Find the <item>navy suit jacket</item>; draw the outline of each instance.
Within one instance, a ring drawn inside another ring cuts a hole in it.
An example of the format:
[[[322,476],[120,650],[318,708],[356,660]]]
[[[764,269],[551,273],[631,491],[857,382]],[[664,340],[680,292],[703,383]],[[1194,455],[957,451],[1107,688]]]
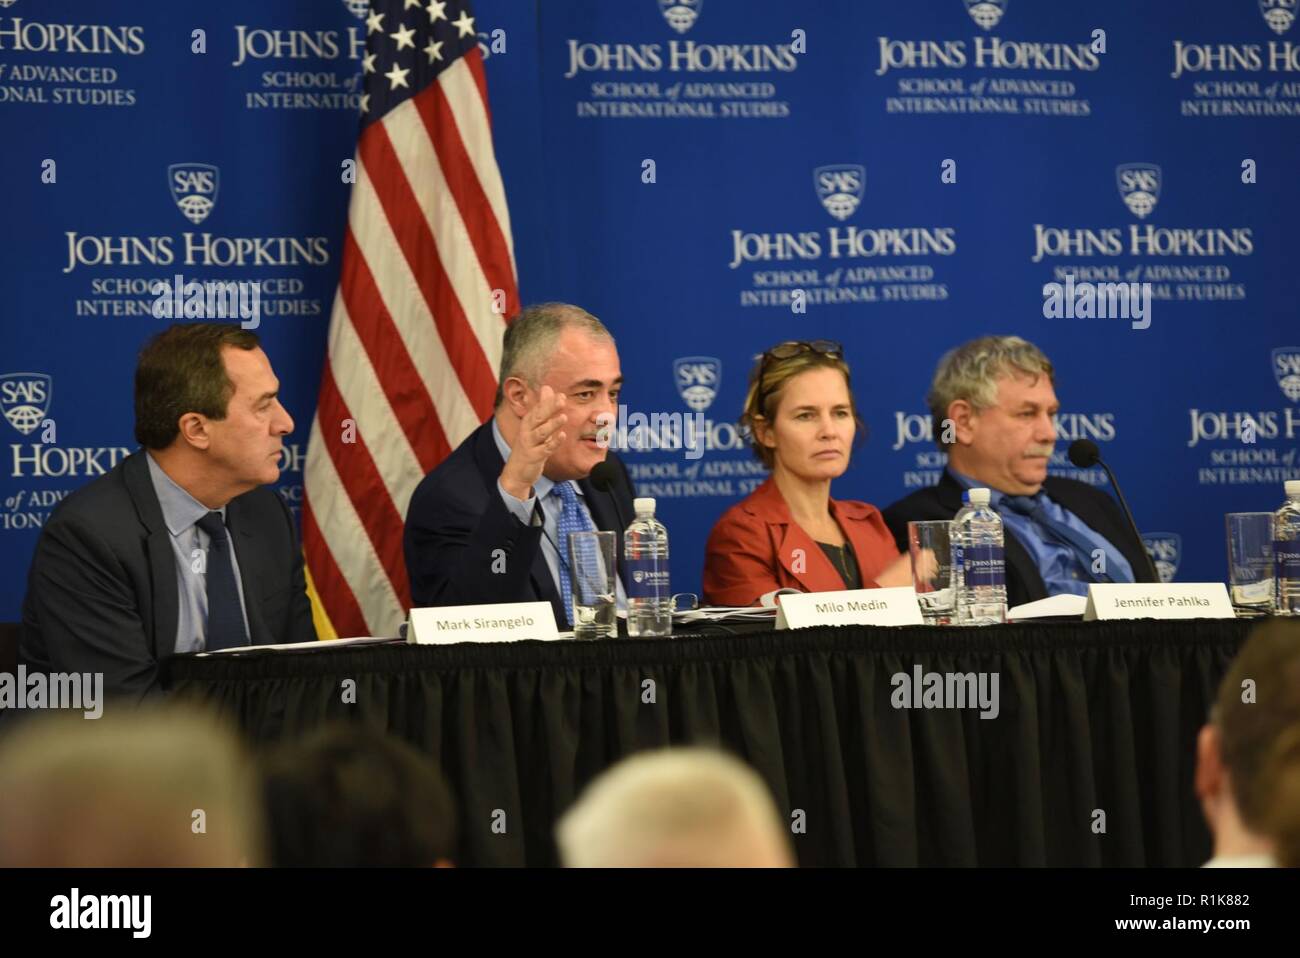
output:
[[[1132,532],[1119,506],[1111,496],[1086,483],[1050,475],[1042,487],[1051,498],[1112,544],[1129,563],[1137,582],[1152,582],[1144,545]],[[951,519],[960,508],[962,487],[945,469],[938,484],[915,492],[886,508],[883,516],[901,550],[908,550],[907,523],[913,521]],[[1047,597],[1046,586],[1029,552],[1008,527],[1004,532],[1008,608]]]
[[[179,604],[175,555],[143,451],[137,451],[101,477],[70,494],[58,506],[43,529],[32,561],[24,606],[19,658],[33,672],[103,672],[105,695],[141,698],[157,689],[159,661],[174,654]],[[227,503],[227,524],[239,566],[251,641],[254,645],[312,641],[317,638],[305,589],[302,557],[291,514],[275,490],[262,486]]]
[[[494,439],[491,419],[470,434],[463,443],[420,482],[412,496],[405,521],[404,551],[413,604],[418,607],[533,601],[550,601],[561,629],[569,619],[541,546],[543,527],[524,524],[505,506],[497,484],[505,464]],[[622,575],[624,521],[632,522],[632,484],[622,461],[610,451],[608,458],[622,473],[624,482],[611,491],[597,491],[586,479],[578,480],[593,520],[597,528],[617,532],[616,561]]]

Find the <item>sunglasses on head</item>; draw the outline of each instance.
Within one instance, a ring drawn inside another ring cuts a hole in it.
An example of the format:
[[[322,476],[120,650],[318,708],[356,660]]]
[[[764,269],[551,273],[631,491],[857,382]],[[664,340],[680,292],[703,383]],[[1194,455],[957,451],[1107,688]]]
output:
[[[812,341],[787,341],[779,344],[766,351],[762,356],[759,372],[759,382],[761,383],[768,367],[774,362],[789,359],[804,353],[817,353],[835,358],[843,358],[843,348],[841,344],[830,340],[819,339]],[[769,391],[763,388],[760,392],[757,406],[760,411],[765,408],[765,401]]]

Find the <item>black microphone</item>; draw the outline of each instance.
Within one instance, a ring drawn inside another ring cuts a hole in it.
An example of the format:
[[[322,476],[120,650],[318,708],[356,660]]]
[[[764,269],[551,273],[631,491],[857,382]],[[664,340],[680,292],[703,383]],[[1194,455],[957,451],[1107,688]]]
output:
[[[597,464],[592,470],[588,478],[593,488],[599,491],[607,493],[612,500],[621,526],[620,533],[628,527],[629,523],[622,512],[620,501],[615,491],[623,487],[623,476],[621,470],[607,459]]]
[[[1153,583],[1161,581],[1139,532],[1133,516],[1115,476],[1109,467],[1101,458],[1099,448],[1096,443],[1086,439],[1078,439],[1071,443],[1068,450],[1068,457],[1072,464],[1080,468],[1089,468],[1097,464],[1104,470],[1115,491],[1123,512],[1137,540]]]

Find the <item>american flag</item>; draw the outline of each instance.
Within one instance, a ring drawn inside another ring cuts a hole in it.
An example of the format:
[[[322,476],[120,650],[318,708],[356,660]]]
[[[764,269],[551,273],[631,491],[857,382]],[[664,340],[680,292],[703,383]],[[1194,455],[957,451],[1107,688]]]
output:
[[[484,66],[474,19],[467,0],[372,0],[367,16],[360,132],[339,285],[329,327],[328,353],[308,444],[302,530],[310,592],[319,636],[394,635],[411,602],[402,549],[403,516],[418,481],[491,414],[505,322],[519,310],[513,248],[503,185],[493,150]]]

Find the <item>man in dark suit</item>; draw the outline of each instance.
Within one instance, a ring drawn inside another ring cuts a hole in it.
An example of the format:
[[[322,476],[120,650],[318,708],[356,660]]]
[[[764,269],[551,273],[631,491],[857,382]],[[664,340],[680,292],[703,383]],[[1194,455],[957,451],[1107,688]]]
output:
[[[279,478],[282,437],[293,430],[293,421],[277,398],[279,384],[255,334],[236,325],[197,323],[172,326],[152,339],[141,353],[135,376],[135,437],[144,447],[104,475],[66,497],[43,528],[32,563],[24,606],[19,659],[33,672],[103,672],[105,694],[141,698],[157,689],[158,662],[169,655],[235,646],[309,641],[316,639],[293,519],[280,497],[265,485]]]
[[[908,521],[951,519],[960,508],[963,489],[989,487],[992,507],[1004,521],[1008,605],[1014,606],[1064,592],[1084,595],[1090,582],[1147,582],[1151,577],[1142,542],[1132,532],[1113,498],[1086,483],[1046,475],[1056,438],[1054,420],[1059,408],[1054,389],[1054,368],[1046,356],[1033,345],[1015,336],[991,336],[973,340],[947,353],[940,361],[927,398],[937,444],[948,453],[948,464],[937,485],[913,493],[887,508],[883,515],[900,548],[906,549]]]
[[[579,308],[561,303],[529,307],[506,329],[494,415],[420,482],[411,499],[405,522],[404,549],[413,602],[417,607],[548,600],[562,629],[571,621],[567,534],[586,528],[616,531],[617,557],[621,559],[623,530],[633,517],[631,484],[621,460],[608,451],[610,429],[616,417],[622,377],[615,341],[599,320]],[[604,491],[595,489],[586,477],[606,457],[618,467],[620,480]],[[622,580],[617,582],[618,604],[626,605]]]

